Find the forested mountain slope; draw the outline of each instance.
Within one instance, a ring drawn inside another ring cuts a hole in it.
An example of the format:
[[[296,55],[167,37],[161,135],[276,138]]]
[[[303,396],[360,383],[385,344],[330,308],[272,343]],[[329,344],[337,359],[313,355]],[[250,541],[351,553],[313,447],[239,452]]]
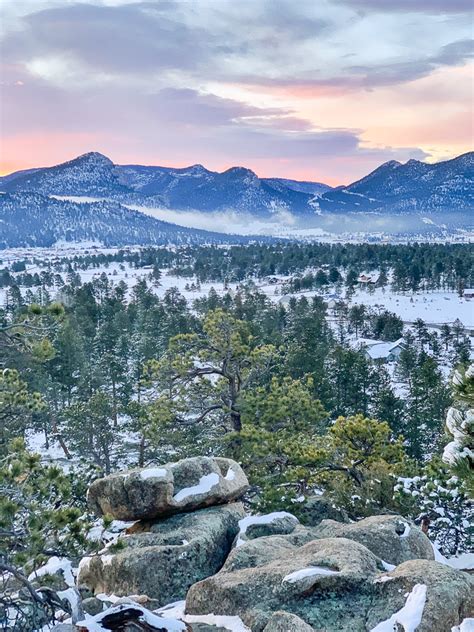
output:
[[[299,216],[310,216],[316,213],[354,213],[372,211],[380,213],[413,213],[447,211],[472,211],[474,204],[474,153],[467,153],[451,160],[432,164],[411,160],[404,164],[394,161],[385,163],[363,178],[349,185],[334,189],[317,182],[302,182],[280,178],[259,178],[251,169],[235,166],[221,173],[209,170],[199,164],[184,168],[132,165],[116,165],[108,158],[97,152],[92,152],[53,167],[26,170],[0,178],[0,188],[6,192],[34,192],[48,195],[101,197],[151,206],[162,206],[172,209],[191,209],[205,212],[223,210],[228,210],[268,216],[284,210]]]
[[[448,161],[432,164],[411,160],[404,164],[394,161],[387,162],[360,180],[349,185],[324,193],[319,201],[320,208],[325,211],[340,212],[351,212],[370,211],[403,213],[414,212],[429,212],[459,210],[474,210],[474,153],[470,152]]]
[[[249,242],[249,237],[232,236],[179,226],[150,217],[140,212],[131,210],[115,201],[103,201],[79,203],[68,200],[60,200],[36,193],[22,193],[0,194],[0,248],[24,246],[48,247],[59,241],[76,242],[92,242],[108,246],[116,246],[130,244],[149,244],[160,245],[172,243],[177,244],[222,243]]]

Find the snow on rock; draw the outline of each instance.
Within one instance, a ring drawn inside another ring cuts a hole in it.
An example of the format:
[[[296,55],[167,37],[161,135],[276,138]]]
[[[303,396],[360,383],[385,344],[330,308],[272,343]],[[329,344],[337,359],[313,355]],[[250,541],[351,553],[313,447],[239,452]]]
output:
[[[233,632],[251,632],[250,628],[248,628],[238,616],[222,615],[209,614],[203,615],[193,615],[185,614],[185,601],[179,601],[167,605],[154,612],[169,617],[173,617],[186,623],[201,623],[218,627]]]
[[[118,535],[123,531],[131,527],[135,524],[135,521],[131,521],[113,520],[107,529],[104,528],[102,519],[98,519],[94,524],[89,531],[86,536],[89,541],[98,542],[102,542],[106,544],[116,540]]]
[[[435,561],[446,565],[458,570],[474,570],[474,552],[461,554],[458,556],[447,558],[442,555],[435,543],[431,543],[433,550]]]
[[[113,594],[108,595],[104,593],[99,593],[95,595],[95,598],[101,601],[108,602],[109,602],[113,604],[123,598]]]
[[[394,578],[389,576],[383,575],[384,576],[377,577],[373,582],[374,584],[383,583],[384,583],[395,580],[394,579]]]
[[[395,613],[388,619],[379,623],[371,632],[392,632],[397,629],[396,624],[400,624],[403,628],[404,632],[414,632],[421,623],[424,608],[426,600],[426,595],[427,587],[423,584],[416,584],[408,596],[405,605],[402,609]]]
[[[140,477],[142,480],[146,480],[152,478],[163,478],[167,476],[167,470],[164,468],[149,468],[142,470],[140,473]]]
[[[383,567],[386,571],[393,571],[396,567],[395,565],[388,563],[383,560],[381,560],[381,563]]]
[[[62,572],[66,584],[71,587],[75,585],[75,581],[72,569],[72,564],[70,560],[66,558],[61,558],[54,556],[50,558],[46,564],[32,572],[28,577],[28,581],[32,581],[37,578],[48,575],[53,575]]]
[[[213,472],[202,476],[197,484],[188,488],[184,488],[177,493],[173,497],[176,502],[180,502],[189,497],[209,492],[215,486],[219,483],[219,475]]]
[[[216,615],[211,613],[206,615],[185,615],[184,620],[187,623],[201,623],[210,625],[229,630],[229,632],[251,632],[251,629],[244,624],[240,617],[227,615]]]
[[[160,466],[143,469],[132,469],[127,472],[117,473],[93,481],[88,491],[88,505],[98,516],[109,515],[118,520],[132,520],[153,519],[158,517],[231,502],[241,497],[249,487],[248,480],[238,463],[230,459],[218,457],[192,457]]]
[[[71,610],[72,620],[76,622],[81,615],[81,599],[80,595],[78,591],[75,587],[70,587],[65,590],[56,592],[58,596],[61,600],[64,599],[70,604]]]
[[[451,632],[474,632],[474,618],[467,618],[463,620],[459,626],[455,626],[451,628]]]
[[[231,468],[229,468],[224,478],[226,478],[224,479],[230,481],[234,480],[236,475],[234,470]]]
[[[322,576],[335,575],[339,574],[339,571],[335,571],[327,568],[314,566],[315,567],[309,567],[298,570],[287,575],[283,578],[282,583],[295,583],[301,580],[309,577],[318,576]]]
[[[257,525],[270,524],[279,519],[287,517],[292,519],[298,522],[298,519],[293,514],[283,511],[275,512],[259,516],[247,516],[239,521],[239,531],[235,546],[237,547],[243,544],[246,541],[242,538],[246,533],[248,528],[253,525]]]
[[[404,531],[400,536],[400,538],[406,538],[409,536],[411,529],[410,525],[408,523],[404,523]]]
[[[162,632],[185,632],[186,626],[183,622],[176,619],[162,617],[148,610],[135,602],[128,600],[127,602],[117,604],[94,616],[88,616],[82,621],[76,624],[79,630],[86,632],[106,632],[111,629],[107,625],[107,618],[111,615],[116,615],[132,609],[139,622],[148,624],[153,630],[154,628]]]

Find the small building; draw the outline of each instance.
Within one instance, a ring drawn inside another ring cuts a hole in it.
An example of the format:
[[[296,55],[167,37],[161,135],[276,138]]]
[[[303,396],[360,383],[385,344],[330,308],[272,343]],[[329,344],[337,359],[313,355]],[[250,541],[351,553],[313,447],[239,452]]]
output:
[[[403,338],[401,338],[395,342],[371,341],[371,343],[365,345],[365,355],[372,360],[383,363],[388,362],[394,362],[398,359],[403,348]]]
[[[470,288],[466,288],[463,292],[463,297],[466,299],[470,300],[474,299],[474,289]]]
[[[358,283],[359,283],[363,285],[370,285],[375,284],[378,282],[379,278],[379,273],[363,274],[363,273],[359,275],[358,279]]]

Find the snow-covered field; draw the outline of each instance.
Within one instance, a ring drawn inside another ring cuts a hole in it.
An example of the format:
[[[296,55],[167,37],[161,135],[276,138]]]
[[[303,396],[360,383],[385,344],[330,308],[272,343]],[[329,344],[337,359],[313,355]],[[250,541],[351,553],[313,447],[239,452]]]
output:
[[[410,323],[419,318],[432,325],[451,324],[458,318],[467,329],[474,329],[474,300],[460,298],[456,292],[448,291],[394,293],[390,288],[377,288],[371,292],[364,288],[356,290],[351,299],[352,304],[361,304],[382,310],[386,309],[399,315],[405,323]],[[159,296],[163,296],[168,289],[175,287],[190,301],[208,294],[209,290],[213,287],[218,294],[222,294],[229,290],[235,291],[238,283],[229,283],[226,288],[222,282],[208,282],[198,285],[196,279],[173,276],[164,269],[159,283],[154,286],[154,292]],[[106,266],[77,271],[83,282],[89,282],[105,273],[111,282],[117,284],[121,281],[127,283],[129,294],[139,279],[150,276],[151,268],[133,268],[126,263],[122,264],[114,262]],[[1,252],[1,259],[4,265],[20,259],[34,256],[46,262],[52,259],[56,260],[66,256],[84,254],[84,250],[79,247],[74,249],[68,248],[59,248],[52,251],[19,249]],[[289,278],[275,276],[278,280],[278,284],[259,279],[252,279],[257,288],[268,296],[271,301],[278,301],[282,299],[282,283]],[[345,295],[345,290],[327,289],[323,291],[310,291],[290,294],[295,297],[320,295],[326,296],[335,292],[343,299]],[[28,266],[27,271],[32,274],[41,272],[44,268],[41,264]],[[6,304],[6,288],[0,288],[0,307]],[[115,253],[117,249],[110,249],[105,252]],[[27,288],[21,288],[23,295]]]
[[[399,315],[405,323],[410,323],[419,318],[423,319],[427,324],[438,325],[445,323],[451,324],[458,318],[467,329],[474,329],[474,300],[460,298],[456,292],[448,291],[394,293],[390,288],[377,288],[370,293],[366,288],[357,289],[351,299],[352,304],[364,304],[369,307],[386,309]],[[104,248],[92,243],[74,244],[58,244],[53,248],[19,248],[0,251],[0,267],[11,265],[15,261],[34,258],[44,261],[45,265],[29,265],[26,270],[32,274],[41,272],[49,261],[57,261],[65,257],[102,253],[113,254],[118,252],[118,248]],[[166,270],[162,270],[162,277],[153,289],[158,296],[163,296],[168,289],[175,287],[190,301],[208,294],[209,290],[213,287],[218,294],[224,294],[228,289],[236,291],[237,283],[229,283],[226,288],[222,282],[208,282],[198,285],[196,279],[173,276]],[[130,293],[137,281],[150,275],[151,268],[133,268],[126,263],[122,264],[113,262],[107,266],[78,271],[83,282],[88,282],[99,277],[104,272],[114,285],[123,280],[127,285]],[[278,283],[270,283],[260,279],[254,279],[254,284],[274,302],[282,299],[282,291],[281,284],[290,277],[273,276],[278,279]],[[319,294],[323,296],[335,293],[344,298],[345,290],[326,289],[325,291],[308,291],[287,295],[298,297],[304,296],[309,297]],[[0,307],[6,304],[6,289],[0,287]],[[26,293],[26,288],[21,288],[22,293]]]
[[[352,299],[353,303],[363,304],[374,307],[379,306],[396,313],[406,322],[411,322],[418,318],[422,318],[426,323],[433,324],[453,323],[457,318],[468,328],[474,328],[474,300],[460,298],[456,292],[440,292],[418,293],[395,294],[390,291],[377,288],[373,294],[363,291],[357,292]]]

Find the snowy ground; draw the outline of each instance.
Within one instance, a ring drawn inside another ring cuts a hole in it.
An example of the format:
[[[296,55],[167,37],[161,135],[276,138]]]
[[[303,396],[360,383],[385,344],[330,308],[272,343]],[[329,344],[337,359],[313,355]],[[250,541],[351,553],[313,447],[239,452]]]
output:
[[[394,294],[390,290],[377,288],[373,294],[363,290],[356,292],[352,299],[353,303],[363,304],[374,307],[379,307],[394,312],[401,317],[404,322],[412,322],[418,318],[422,318],[426,323],[433,324],[453,323],[458,318],[467,328],[474,328],[474,301],[461,298],[454,292],[441,292]]]
[[[420,317],[428,324],[439,325],[445,323],[451,324],[458,318],[467,329],[474,329],[474,301],[461,298],[454,292],[450,291],[394,293],[388,288],[376,288],[372,293],[364,288],[357,290],[351,300],[353,304],[363,304],[375,308],[386,309],[399,315],[405,323],[410,323]],[[93,268],[78,271],[83,282],[89,282],[104,273],[114,285],[124,280],[130,291],[139,279],[150,275],[151,268],[133,268],[126,263],[122,264],[113,262],[107,267]],[[190,301],[208,294],[212,286],[219,295],[227,291],[223,283],[211,282],[201,284],[199,289],[186,289],[187,285],[196,284],[196,279],[179,277],[169,275],[167,270],[162,270],[162,277],[154,290],[158,296],[163,296],[168,289],[175,287]],[[58,248],[53,250],[43,249],[30,250],[21,249],[4,251],[0,254],[3,265],[11,263],[16,260],[34,256],[46,261],[76,254],[84,254],[84,249]],[[276,284],[254,279],[255,285],[273,301],[280,301],[282,290],[281,285],[288,277],[276,277],[280,281]],[[297,298],[303,296],[309,297],[319,294],[325,297],[335,291],[344,299],[345,290],[327,289],[323,292],[311,291],[291,294]],[[30,274],[39,273],[44,269],[42,265],[28,265],[27,270]],[[0,287],[0,307],[6,304],[6,290]],[[235,290],[238,284],[228,284],[228,289]],[[105,251],[113,253],[116,249]],[[21,288],[24,294],[27,288]]]

